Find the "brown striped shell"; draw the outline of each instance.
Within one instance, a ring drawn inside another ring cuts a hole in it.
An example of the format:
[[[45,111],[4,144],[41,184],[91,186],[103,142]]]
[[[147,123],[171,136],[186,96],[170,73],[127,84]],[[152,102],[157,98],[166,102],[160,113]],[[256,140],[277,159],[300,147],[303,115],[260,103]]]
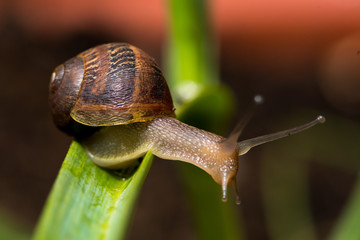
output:
[[[74,121],[89,126],[108,126],[147,121],[162,116],[174,116],[174,108],[169,89],[160,69],[154,59],[141,50],[131,45],[124,43],[111,43],[98,46],[85,51],[73,58],[58,66],[53,72],[50,84],[50,94],[49,98],[52,114],[57,127],[73,135]]]

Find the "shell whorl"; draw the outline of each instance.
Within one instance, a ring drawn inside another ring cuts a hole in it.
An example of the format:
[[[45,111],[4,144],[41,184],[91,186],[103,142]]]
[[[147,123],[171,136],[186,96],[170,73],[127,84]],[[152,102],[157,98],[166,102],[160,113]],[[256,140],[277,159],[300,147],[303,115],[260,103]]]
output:
[[[69,133],[73,132],[74,122],[70,115],[71,110],[76,101],[81,85],[83,77],[84,71],[84,67],[82,58],[75,57],[56,67],[52,75],[50,83],[50,87],[49,102],[51,111],[55,124],[62,130]]]
[[[97,46],[85,51],[73,58],[58,66],[53,73],[50,85],[50,94],[49,99],[52,113],[56,124],[59,128],[72,135],[74,125],[82,124],[88,126],[108,126],[147,121],[162,116],[175,116],[172,99],[166,81],[154,59],[141,50],[131,45],[124,43],[110,43]]]
[[[84,59],[84,79],[79,94],[79,96],[71,112],[71,116],[77,121],[83,124],[91,126],[102,126],[119,125],[134,122],[146,121],[161,116],[174,116],[174,109],[169,89],[161,71],[154,60],[141,50],[129,44],[117,43],[105,44],[88,50],[78,55]]]

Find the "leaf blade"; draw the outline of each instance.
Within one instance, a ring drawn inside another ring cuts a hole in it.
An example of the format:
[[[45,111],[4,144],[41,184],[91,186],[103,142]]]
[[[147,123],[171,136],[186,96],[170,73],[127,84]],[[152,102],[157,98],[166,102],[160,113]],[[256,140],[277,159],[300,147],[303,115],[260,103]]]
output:
[[[74,141],[71,145],[48,199],[42,215],[35,232],[33,239],[63,239],[67,238],[86,239],[115,239],[124,238],[135,201],[145,178],[150,168],[153,158],[150,152],[144,158],[137,171],[133,171],[129,177],[122,177],[104,169],[97,167],[86,154],[79,143]]]

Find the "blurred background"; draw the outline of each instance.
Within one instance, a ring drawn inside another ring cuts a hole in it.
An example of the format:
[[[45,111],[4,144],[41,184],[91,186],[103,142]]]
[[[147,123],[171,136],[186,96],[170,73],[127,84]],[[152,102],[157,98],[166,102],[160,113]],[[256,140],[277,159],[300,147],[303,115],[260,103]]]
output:
[[[243,220],[245,235],[250,239],[298,239],[305,232],[312,232],[314,239],[327,239],[339,221],[352,196],[360,165],[360,3],[354,0],[342,1],[310,1],[260,0],[256,1],[208,0],[210,18],[217,49],[222,81],[232,89],[236,96],[238,116],[234,116],[233,123],[240,118],[242,111],[254,94],[261,93],[265,98],[265,104],[260,107],[244,133],[243,139],[295,126],[311,120],[319,114],[327,116],[327,123],[296,136],[253,150],[241,159],[239,181],[242,204],[237,208]],[[47,101],[49,80],[53,69],[59,64],[88,48],[106,42],[128,42],[145,50],[161,64],[165,64],[163,58],[168,36],[168,6],[165,0],[140,1],[84,0],[71,1],[25,0],[20,1],[0,0],[0,113],[0,218],[19,226],[18,232],[30,233],[34,227],[72,139],[58,131],[52,123]],[[181,183],[177,177],[176,162],[156,160],[144,185],[129,235],[129,239],[194,239],[195,235]],[[287,216],[294,212],[302,217],[294,220]],[[146,231],[137,231],[137,226],[150,226]]]

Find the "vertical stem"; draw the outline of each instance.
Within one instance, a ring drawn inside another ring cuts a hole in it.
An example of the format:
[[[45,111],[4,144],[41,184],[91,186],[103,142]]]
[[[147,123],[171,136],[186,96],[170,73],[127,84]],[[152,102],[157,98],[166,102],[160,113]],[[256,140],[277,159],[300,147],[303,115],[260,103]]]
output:
[[[207,5],[207,1],[201,0],[170,0],[170,20],[168,58],[168,73],[171,80],[169,83],[174,91],[175,96],[179,101],[193,99],[204,87],[219,82],[218,73],[218,66],[215,59],[215,47],[211,38]]]
[[[288,153],[295,150],[288,147],[289,152],[282,154],[282,147],[273,145],[273,146],[266,145],[262,159],[263,160],[261,172],[263,191],[264,208],[270,239],[290,239],[297,240],[306,239],[310,240],[316,238],[309,206],[308,180],[306,155],[298,155],[290,159],[285,159],[292,154]]]
[[[358,179],[354,186],[353,192],[349,198],[349,202],[343,212],[336,227],[333,232],[330,239],[333,240],[343,240],[341,239],[353,240],[360,239],[360,230],[359,226],[360,216],[360,174],[358,174]]]
[[[170,34],[169,39],[167,75],[175,101],[183,104],[177,112],[180,119],[195,126],[217,133],[227,122],[232,113],[234,103],[231,92],[219,83],[218,66],[216,62],[216,50],[211,34],[208,14],[207,1],[203,0],[169,0],[170,12]],[[242,225],[239,220],[236,207],[233,198],[227,203],[221,202],[221,186],[214,183],[210,176],[201,170],[187,164],[178,164],[188,196],[198,234],[198,239],[244,239],[242,231]]]

